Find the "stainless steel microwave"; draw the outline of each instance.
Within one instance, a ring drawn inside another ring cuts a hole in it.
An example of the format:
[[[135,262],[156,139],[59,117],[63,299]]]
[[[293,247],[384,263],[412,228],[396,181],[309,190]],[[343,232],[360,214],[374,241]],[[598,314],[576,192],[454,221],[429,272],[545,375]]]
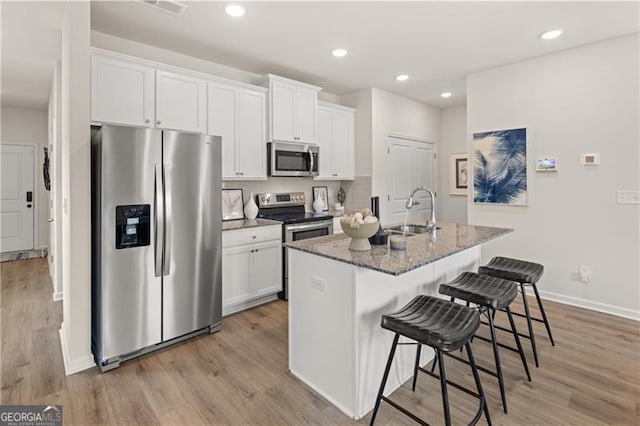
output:
[[[318,176],[319,147],[315,145],[291,143],[273,142],[268,144],[268,164],[270,176]]]

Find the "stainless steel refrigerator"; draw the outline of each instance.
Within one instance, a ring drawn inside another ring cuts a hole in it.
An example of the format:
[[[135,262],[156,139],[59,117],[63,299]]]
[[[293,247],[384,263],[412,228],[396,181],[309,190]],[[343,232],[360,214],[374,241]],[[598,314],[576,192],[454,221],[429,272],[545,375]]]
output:
[[[96,363],[104,371],[119,366],[120,362],[186,339],[201,333],[219,331],[221,316],[221,137],[120,126],[104,125],[92,128],[92,349]]]

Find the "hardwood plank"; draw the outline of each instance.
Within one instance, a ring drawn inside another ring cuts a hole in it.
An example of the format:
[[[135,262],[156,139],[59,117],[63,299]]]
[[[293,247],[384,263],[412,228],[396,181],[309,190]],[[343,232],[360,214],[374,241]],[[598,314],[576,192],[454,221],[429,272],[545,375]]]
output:
[[[186,424],[335,425],[368,424],[369,416],[355,422],[288,372],[288,309],[286,302],[278,301],[225,317],[221,332],[203,336],[123,364],[119,369],[102,374],[95,368],[68,377],[64,377],[58,331],[62,316],[62,304],[51,300],[52,290],[45,258],[0,264],[0,404],[62,404],[65,424]],[[640,324],[634,321],[547,301],[545,307],[553,328],[556,346],[550,346],[543,324],[535,324],[541,368],[535,368],[529,341],[522,340],[534,381],[527,382],[517,354],[501,349],[510,414],[503,414],[496,379],[480,373],[495,425],[640,425]],[[439,382],[421,374],[415,394],[407,382],[390,397],[434,424],[443,424]],[[454,425],[466,423],[475,411],[477,401],[450,387],[449,392]],[[450,379],[470,387],[474,386],[469,366],[447,359],[447,374]],[[379,425],[411,425],[411,419],[384,403],[376,420]],[[493,365],[491,346],[476,339],[472,345],[478,362],[489,367]],[[499,341],[512,346],[512,336],[500,332]],[[526,332],[526,323],[517,318],[519,331]],[[503,315],[498,315],[497,324],[509,325]],[[512,309],[522,311],[521,303],[517,301]],[[532,311],[539,312],[533,302]]]

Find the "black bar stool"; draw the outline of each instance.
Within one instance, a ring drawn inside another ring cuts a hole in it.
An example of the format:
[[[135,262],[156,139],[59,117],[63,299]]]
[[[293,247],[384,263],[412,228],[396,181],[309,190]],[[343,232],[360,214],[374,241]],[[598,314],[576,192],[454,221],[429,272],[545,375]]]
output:
[[[479,399],[479,407],[474,417],[469,424],[474,425],[478,422],[483,412],[490,426],[491,422],[485,397],[471,349],[470,340],[480,325],[480,316],[477,311],[451,302],[430,296],[421,295],[416,297],[399,311],[382,316],[381,326],[395,333],[390,352],[372,414],[370,425],[374,424],[380,404],[384,401],[422,425],[428,425],[425,421],[390,399],[383,395],[397,345],[402,344],[414,344],[418,346],[416,363],[418,370],[440,380],[445,421],[445,425],[451,425],[451,420],[447,389],[448,384]],[[477,393],[450,381],[446,379],[444,359],[444,355],[461,348],[465,346],[476,386]],[[432,347],[435,351],[439,364],[439,376],[419,367],[420,348],[422,344]],[[398,343],[400,335],[416,341],[414,342]]]
[[[550,327],[536,284],[543,274],[544,269],[543,265],[518,259],[503,257],[494,257],[488,264],[479,268],[478,272],[482,274],[518,282],[522,296],[525,314],[515,312],[512,314],[526,318],[528,327],[528,335],[520,333],[520,336],[530,339],[532,347],[536,367],[539,367],[538,355],[532,321],[536,321],[544,323],[552,346],[555,346]],[[536,297],[536,299],[543,319],[531,317],[525,289],[525,286],[532,286]]]
[[[439,285],[439,293],[450,297],[453,303],[457,298],[466,302],[468,307],[470,303],[477,305],[478,312],[485,315],[488,321],[487,323],[481,323],[489,326],[490,334],[490,340],[480,336],[474,336],[481,340],[487,341],[492,344],[496,371],[493,371],[477,365],[478,369],[497,378],[499,385],[504,413],[507,413],[507,405],[504,381],[498,347],[502,347],[519,353],[521,361],[529,381],[531,381],[530,373],[512,313],[509,306],[518,294],[518,286],[515,282],[471,272],[466,272],[461,274],[452,281]],[[496,336],[494,318],[497,310],[504,310],[507,314],[511,327],[511,332],[516,343],[517,349],[499,343]]]

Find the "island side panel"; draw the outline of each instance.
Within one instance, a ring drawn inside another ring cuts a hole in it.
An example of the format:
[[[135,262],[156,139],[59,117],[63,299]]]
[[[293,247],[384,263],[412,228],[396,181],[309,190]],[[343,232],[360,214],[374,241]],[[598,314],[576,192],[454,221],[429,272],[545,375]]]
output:
[[[463,272],[477,272],[479,266],[481,261],[481,246],[479,245],[467,249],[463,251],[439,260],[434,263],[434,280],[438,285],[447,282],[451,281]]]
[[[401,275],[394,276],[363,268],[358,268],[356,279],[356,313],[357,369],[358,373],[357,384],[358,405],[355,419],[363,417],[372,410],[391,346],[394,334],[390,331],[383,329],[380,325],[382,315],[397,310],[405,305],[416,296],[422,294],[441,297],[438,293],[438,285],[454,278],[460,273],[466,271],[476,271],[480,260],[480,246],[476,246]],[[397,348],[389,378],[385,390],[385,395],[389,395],[412,377],[416,350],[416,345],[404,345]],[[434,358],[434,351],[424,345],[422,349],[421,363],[423,367]],[[421,374],[417,380],[434,380]],[[409,339],[401,338],[399,342],[413,342]]]
[[[354,321],[355,303],[354,299],[355,277],[355,266],[296,250],[289,249],[289,348],[289,368],[292,373],[350,417],[355,417],[355,383],[355,325]]]

